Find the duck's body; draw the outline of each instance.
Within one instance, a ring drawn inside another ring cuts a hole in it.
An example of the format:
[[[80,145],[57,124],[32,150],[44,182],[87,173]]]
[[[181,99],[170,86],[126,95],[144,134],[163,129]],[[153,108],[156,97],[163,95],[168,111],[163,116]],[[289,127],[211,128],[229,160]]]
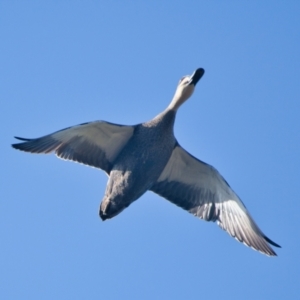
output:
[[[204,69],[197,69],[192,75],[183,77],[169,106],[161,113],[149,122],[132,126],[126,126],[100,121],[83,124],[65,129],[37,139],[29,139],[17,138],[26,142],[12,145],[17,149],[34,153],[48,153],[55,151],[56,155],[61,158],[75,161],[104,170],[109,176],[105,194],[99,209],[100,217],[104,220],[114,217],[149,190],[158,194],[200,218],[209,221],[216,221],[221,228],[225,230],[233,237],[247,245],[265,254],[272,256],[276,254],[268,244],[281,247],[265,236],[252,219],[245,206],[216,169],[192,156],[181,147],[174,136],[173,129],[177,110],[192,94],[195,86],[204,73]]]
[[[100,217],[104,220],[115,216],[145,193],[156,182],[166,165],[173,151],[176,141],[173,131],[173,127],[175,119],[175,112],[171,110],[166,110],[151,121],[134,126],[134,134],[125,146],[116,160],[110,173],[105,195],[102,201],[100,209]]]

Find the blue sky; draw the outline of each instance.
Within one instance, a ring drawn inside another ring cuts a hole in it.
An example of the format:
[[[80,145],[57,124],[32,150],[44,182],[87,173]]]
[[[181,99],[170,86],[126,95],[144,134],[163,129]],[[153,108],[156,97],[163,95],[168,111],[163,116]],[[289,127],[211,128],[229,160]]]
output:
[[[299,1],[234,2],[200,1],[127,1],[53,1],[0,1],[1,66],[0,77],[1,121],[1,209],[0,228],[2,245],[0,249],[0,299],[200,299],[297,299],[300,283],[299,234],[300,230],[299,163],[300,36]],[[149,191],[113,220],[102,222],[98,216],[98,208],[104,193],[107,177],[102,171],[58,159],[53,155],[31,155],[13,150],[9,145],[14,142],[13,136],[38,137],[66,127],[88,121],[103,120],[123,124],[134,124],[151,119],[168,105],[179,79],[184,75],[192,73],[198,66],[207,70],[191,99],[181,107],[176,119],[175,134],[181,145],[195,156],[216,167],[242,199],[265,234],[283,247],[277,250],[278,258],[269,258],[238,243],[214,224],[201,221]]]

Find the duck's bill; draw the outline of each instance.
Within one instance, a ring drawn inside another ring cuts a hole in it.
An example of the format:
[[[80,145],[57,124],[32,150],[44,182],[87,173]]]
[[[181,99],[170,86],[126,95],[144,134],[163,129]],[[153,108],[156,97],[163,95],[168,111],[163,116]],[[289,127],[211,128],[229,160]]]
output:
[[[188,84],[191,84],[196,85],[201,78],[204,74],[204,72],[205,72],[203,68],[198,68],[191,76],[190,83]]]

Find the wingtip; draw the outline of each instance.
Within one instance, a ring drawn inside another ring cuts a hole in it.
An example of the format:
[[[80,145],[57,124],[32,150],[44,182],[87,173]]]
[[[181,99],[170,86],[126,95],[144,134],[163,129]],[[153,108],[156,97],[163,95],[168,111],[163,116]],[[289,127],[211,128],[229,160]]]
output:
[[[17,143],[11,144],[12,148],[23,151],[25,151],[22,146],[23,145],[27,142],[33,141],[31,140],[33,139],[24,138],[16,136],[13,137],[16,138],[18,140],[22,141],[22,143]]]
[[[20,145],[24,144],[22,143],[19,143],[15,144],[11,144],[11,147],[14,149],[22,151],[26,151],[24,150],[23,149]]]
[[[264,236],[264,239],[270,244],[278,248],[282,248],[282,247],[270,239],[268,237]]]
[[[32,139],[25,138],[14,136],[14,138],[15,138],[22,141],[29,141]]]

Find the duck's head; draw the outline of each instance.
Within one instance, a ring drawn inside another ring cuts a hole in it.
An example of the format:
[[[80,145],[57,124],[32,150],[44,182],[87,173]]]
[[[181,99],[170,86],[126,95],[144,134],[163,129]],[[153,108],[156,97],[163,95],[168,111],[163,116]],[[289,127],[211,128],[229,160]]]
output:
[[[180,105],[184,102],[192,95],[196,85],[199,80],[200,80],[204,73],[204,69],[202,68],[198,68],[192,75],[188,75],[181,78],[179,82],[174,96],[169,106],[168,107],[169,109],[177,111]]]

